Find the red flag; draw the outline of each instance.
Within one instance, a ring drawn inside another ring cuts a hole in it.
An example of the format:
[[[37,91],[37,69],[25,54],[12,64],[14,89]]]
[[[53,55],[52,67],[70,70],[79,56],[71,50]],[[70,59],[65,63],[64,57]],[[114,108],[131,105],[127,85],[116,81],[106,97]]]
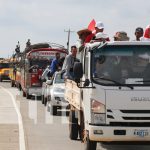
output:
[[[88,28],[90,31],[94,31],[95,29],[95,25],[96,23],[94,19],[89,23]]]

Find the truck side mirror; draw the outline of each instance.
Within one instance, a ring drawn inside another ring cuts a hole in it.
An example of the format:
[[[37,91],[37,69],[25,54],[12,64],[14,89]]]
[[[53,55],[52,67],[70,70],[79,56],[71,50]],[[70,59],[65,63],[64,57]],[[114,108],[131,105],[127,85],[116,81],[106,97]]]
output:
[[[80,82],[80,78],[82,78],[83,74],[83,67],[81,62],[75,62],[73,69],[74,76],[75,82],[79,83]]]
[[[90,83],[89,79],[86,79],[83,86],[85,87],[90,85]]]

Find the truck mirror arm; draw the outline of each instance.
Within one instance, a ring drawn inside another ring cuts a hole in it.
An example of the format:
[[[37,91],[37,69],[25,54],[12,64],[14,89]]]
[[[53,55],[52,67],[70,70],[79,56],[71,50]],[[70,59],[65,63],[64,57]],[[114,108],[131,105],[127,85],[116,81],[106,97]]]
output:
[[[76,79],[75,81],[77,85],[78,88],[82,88],[83,89],[84,88],[89,89],[90,88],[95,89],[97,87],[93,86],[93,83],[91,81],[92,86],[90,86],[90,87],[85,85],[87,81],[88,80],[90,79],[86,79],[85,81],[80,81],[85,83],[84,84],[83,86],[80,86],[80,82],[76,82]]]

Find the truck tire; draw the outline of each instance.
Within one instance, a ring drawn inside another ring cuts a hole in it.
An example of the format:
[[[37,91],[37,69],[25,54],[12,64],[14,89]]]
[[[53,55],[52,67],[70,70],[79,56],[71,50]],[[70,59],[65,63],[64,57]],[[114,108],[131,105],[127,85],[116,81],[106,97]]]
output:
[[[97,142],[96,141],[92,141],[90,140],[88,134],[84,142],[84,150],[96,150],[97,146]]]
[[[74,110],[70,110],[69,117],[69,136],[71,140],[77,140],[78,136],[78,120],[75,116],[75,111]]]
[[[22,96],[25,97],[26,97],[26,94],[23,90],[22,92]]]
[[[19,89],[21,92],[22,89],[20,83],[19,85]]]
[[[51,106],[50,110],[50,114],[53,115],[57,115],[57,107],[55,106]]]
[[[11,87],[14,87],[14,81],[11,80]]]
[[[44,97],[44,106],[48,105],[47,104],[47,97]]]
[[[0,75],[0,82],[2,82],[2,77]]]
[[[42,100],[41,101],[43,105],[44,103],[44,95],[42,95]]]
[[[22,85],[18,84],[18,90],[21,91],[21,86]]]
[[[80,119],[79,132],[79,136],[81,141],[83,142],[84,140],[84,133],[85,129],[84,120],[84,115],[83,111],[78,112],[80,113]]]
[[[32,96],[30,95],[28,94],[30,93],[26,93],[26,99],[31,99]]]

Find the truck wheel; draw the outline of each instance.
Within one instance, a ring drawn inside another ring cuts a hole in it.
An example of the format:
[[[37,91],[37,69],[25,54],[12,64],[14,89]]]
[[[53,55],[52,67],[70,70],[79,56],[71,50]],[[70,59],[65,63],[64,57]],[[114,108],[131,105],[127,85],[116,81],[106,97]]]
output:
[[[96,150],[97,146],[97,142],[96,141],[92,141],[90,140],[88,135],[87,135],[84,142],[84,150]]]
[[[26,97],[26,94],[23,90],[22,93],[23,97]]]
[[[44,103],[44,95],[42,95],[42,101],[41,101],[43,105]]]
[[[84,133],[85,129],[84,120],[84,115],[83,111],[80,111],[80,119],[79,132],[79,136],[81,141],[83,142],[84,140]]]
[[[51,106],[50,113],[52,115],[57,115],[57,107],[55,106]]]
[[[31,95],[28,94],[30,93],[26,93],[26,97],[27,99],[31,99]]]
[[[22,90],[20,83],[19,85],[19,91],[21,91],[21,88]]]
[[[2,82],[2,77],[0,77],[0,82]]]
[[[15,82],[11,81],[11,87],[14,87],[14,83]]]
[[[77,140],[78,136],[78,120],[75,116],[75,111],[74,110],[70,110],[69,117],[69,136],[71,140]]]
[[[44,97],[44,106],[48,105],[47,104],[47,99],[48,98]]]

